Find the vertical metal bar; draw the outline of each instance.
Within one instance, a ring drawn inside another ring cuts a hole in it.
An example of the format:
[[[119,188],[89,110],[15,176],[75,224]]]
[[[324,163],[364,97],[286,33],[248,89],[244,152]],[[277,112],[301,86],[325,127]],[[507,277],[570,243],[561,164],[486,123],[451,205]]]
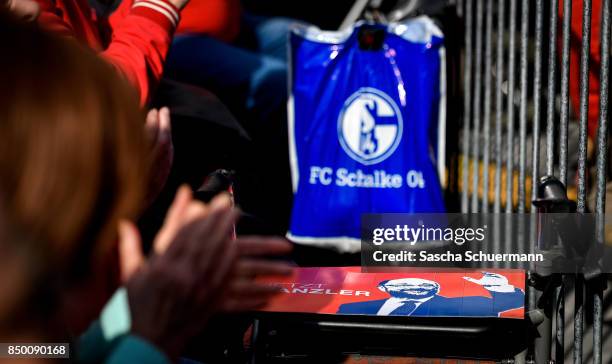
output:
[[[601,58],[599,108],[599,116],[597,134],[597,159],[596,163],[597,169],[596,185],[597,185],[595,209],[597,216],[597,243],[604,243],[604,236],[605,222],[604,218],[606,198],[606,182],[608,143],[608,125],[609,77],[610,39],[610,0],[602,0],[600,40],[601,42]],[[602,359],[603,292],[599,284],[593,293],[593,354],[594,364],[602,364]]]
[[[565,289],[564,291],[565,284],[565,280],[562,276],[562,284],[555,289],[556,303],[555,317],[556,327],[555,357],[555,363],[563,363],[565,356],[564,344],[565,338]]]
[[[581,57],[580,70],[580,106],[579,139],[578,181],[577,202],[577,212],[585,212],[586,208],[586,185],[587,139],[588,113],[589,75],[590,49],[591,0],[583,0],[582,35]]]
[[[576,274],[574,295],[575,299],[574,314],[574,352],[573,358],[574,364],[582,364],[583,342],[584,310],[583,306],[584,302],[584,277]]]
[[[492,72],[492,55],[493,21],[493,1],[488,0],[486,5],[485,56],[485,71],[484,110],[483,131],[484,137],[483,176],[483,193],[481,209],[484,213],[489,211],[489,174],[490,152],[490,141],[491,137],[490,133],[491,115]]]
[[[535,33],[534,78],[534,84],[533,99],[534,105],[533,128],[532,176],[531,193],[531,201],[535,200],[537,196],[537,190],[536,186],[539,176],[540,144],[540,129],[541,111],[542,79],[542,49],[543,43],[542,39],[543,29],[544,0],[536,0],[535,5],[536,6]],[[536,209],[532,207],[530,212],[535,213]]]
[[[602,320],[603,314],[603,291],[597,287],[597,291],[593,293],[593,336],[593,364],[602,364],[602,328],[603,324]]]
[[[466,23],[465,40],[464,89],[464,116],[462,152],[463,157],[462,170],[462,185],[463,185],[461,197],[461,213],[468,213],[469,169],[470,130],[471,110],[471,104],[472,98],[471,94],[472,76],[472,29],[473,25],[472,16],[472,6],[473,0],[465,0],[465,25]]]
[[[508,84],[508,109],[507,132],[506,179],[506,212],[511,213],[513,209],[513,174],[514,152],[514,102],[515,82],[516,26],[517,0],[510,0],[509,31],[510,34],[509,47]]]
[[[522,0],[521,5],[521,34],[520,57],[520,98],[519,131],[519,170],[518,193],[518,213],[525,213],[526,197],[526,159],[527,137],[527,101],[528,94],[527,89],[528,85],[527,81],[528,63],[528,42],[529,20],[529,4],[527,0]]]
[[[479,169],[480,153],[480,132],[481,110],[482,78],[482,49],[483,27],[483,0],[477,0],[476,7],[476,39],[474,81],[474,95],[473,116],[472,143],[472,187],[473,185],[471,204],[471,212],[478,212]]]
[[[570,60],[570,42],[571,28],[572,6],[572,0],[563,0],[563,9],[562,40],[561,73],[561,78],[560,95],[561,99],[560,112],[559,141],[559,180],[567,187],[568,142],[569,104],[569,82]],[[565,361],[565,288],[567,284],[567,279],[562,274],[561,281],[561,286],[557,288],[555,294],[557,299],[556,316],[556,329],[555,358],[557,362],[561,363]]]
[[[568,141],[569,105],[569,82],[570,60],[570,44],[571,28],[572,0],[564,0],[563,5],[562,55],[561,60],[561,101],[559,135],[559,180],[565,185],[567,185]]]
[[[505,0],[498,0],[498,7],[497,12],[498,16],[497,33],[496,70],[496,118],[495,141],[495,152],[496,164],[494,186],[494,213],[501,213],[501,187],[502,165],[502,141],[503,109],[504,105],[503,100],[504,49],[505,8]]]
[[[535,199],[537,195],[536,185],[539,173],[540,98],[541,94],[542,39],[543,27],[543,0],[536,0],[535,7],[535,49],[534,72],[534,111],[533,126],[532,180],[531,201]],[[547,363],[550,358],[552,329],[551,328],[552,319],[547,316],[539,326],[537,331],[542,333],[536,337],[533,344],[533,353],[536,363],[540,362]],[[526,54],[521,56],[521,84],[521,108],[520,131],[522,144],[526,143],[527,93],[527,72],[522,70],[527,64]],[[525,147],[520,145],[520,158],[521,162],[519,188],[519,212],[524,212],[525,186]],[[542,292],[537,291],[535,287],[529,287],[529,310],[536,310],[536,302],[542,296]],[[535,246],[537,238],[535,208],[532,208],[530,229],[531,249]],[[523,9],[522,26],[522,41],[526,43],[527,29],[528,18]],[[522,52],[527,52],[527,44],[522,44]],[[524,0],[523,6],[528,6]]]
[[[591,0],[583,0],[582,19],[582,38],[581,51],[580,74],[580,106],[579,139],[578,180],[577,203],[577,211],[582,213],[586,211],[586,174],[588,109],[589,77],[591,12]],[[576,276],[575,301],[574,326],[574,363],[578,364],[582,363],[583,326],[584,312],[584,301],[583,297],[584,285],[584,278],[580,276]]]
[[[510,251],[518,251],[519,247],[527,238],[526,230],[528,229],[529,221],[526,221],[522,216],[518,219],[516,229],[517,233],[516,237],[513,241],[512,248]],[[535,288],[527,284],[525,291],[527,300],[526,304],[530,311],[533,305],[534,307],[536,292]],[[529,346],[522,351],[522,352],[515,356],[515,364],[520,363],[527,364],[527,355],[530,350]],[[528,7],[528,0],[521,0],[521,13],[523,16],[524,9]],[[550,344],[550,332],[547,336],[545,333],[543,335],[539,335],[541,340],[543,337],[545,341],[547,339]],[[506,216],[513,216],[510,214],[506,214]],[[521,21],[523,21],[522,16],[521,17]]]
[[[548,62],[548,80],[547,103],[547,114],[546,161],[546,175],[554,175],[554,127],[555,105],[555,90],[556,68],[556,41],[557,36],[558,10],[558,0],[551,0],[550,7],[549,47]]]
[[[609,90],[609,81],[610,37],[610,0],[603,0],[602,5],[601,34],[600,38],[601,44],[601,60],[600,83],[599,116],[597,134],[597,159],[596,161],[597,173],[596,183],[597,185],[595,211],[598,214],[605,214],[606,192],[606,180],[608,144],[608,112]]]
[[[356,0],[341,24],[339,31],[347,28],[354,24],[359,18],[370,2],[369,0]]]

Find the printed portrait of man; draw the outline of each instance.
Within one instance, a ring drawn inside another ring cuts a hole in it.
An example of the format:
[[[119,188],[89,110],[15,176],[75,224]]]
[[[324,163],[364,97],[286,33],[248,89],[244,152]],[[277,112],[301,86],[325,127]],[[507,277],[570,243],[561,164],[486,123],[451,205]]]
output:
[[[498,317],[503,311],[524,307],[524,292],[510,284],[505,276],[496,273],[484,272],[480,280],[469,277],[462,277],[467,281],[481,286],[488,290],[492,297],[476,296],[456,297],[450,298],[439,295],[440,289],[440,284],[434,281],[420,278],[403,278],[383,281],[379,283],[378,288],[389,295],[389,298],[362,302],[347,303],[340,306],[337,313],[344,314],[390,316],[469,316]]]

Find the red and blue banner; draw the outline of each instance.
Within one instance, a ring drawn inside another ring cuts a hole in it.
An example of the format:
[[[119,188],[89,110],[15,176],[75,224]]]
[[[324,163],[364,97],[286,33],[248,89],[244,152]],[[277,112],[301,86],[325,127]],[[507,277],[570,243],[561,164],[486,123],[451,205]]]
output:
[[[325,267],[323,268],[297,268],[293,276],[280,279],[268,279],[267,283],[280,285],[281,291],[262,311],[385,316],[446,317],[495,317],[524,319],[525,283],[525,273],[520,270],[505,270],[442,272],[425,272],[411,271],[387,273],[362,273],[360,267]]]

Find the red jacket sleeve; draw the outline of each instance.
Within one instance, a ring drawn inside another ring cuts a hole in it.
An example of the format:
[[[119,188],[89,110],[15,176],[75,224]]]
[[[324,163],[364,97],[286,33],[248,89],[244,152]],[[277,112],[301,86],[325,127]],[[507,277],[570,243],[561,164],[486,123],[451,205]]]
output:
[[[41,7],[41,14],[38,21],[45,29],[63,36],[73,37],[94,50],[101,52],[101,56],[116,67],[138,91],[143,105],[148,101],[152,91],[162,75],[164,62],[170,45],[173,33],[179,21],[179,10],[166,0],[124,0],[109,19],[98,19],[95,13],[86,0],[37,0]],[[103,40],[102,33],[110,35],[107,42]]]
[[[111,41],[106,49],[101,55],[117,67],[140,92],[141,105],[146,103],[151,94],[152,90],[159,81],[163,72],[163,67],[171,42],[174,30],[179,21],[179,10],[165,0],[141,0],[135,2],[124,0],[117,12],[112,15],[109,22],[112,29]]]

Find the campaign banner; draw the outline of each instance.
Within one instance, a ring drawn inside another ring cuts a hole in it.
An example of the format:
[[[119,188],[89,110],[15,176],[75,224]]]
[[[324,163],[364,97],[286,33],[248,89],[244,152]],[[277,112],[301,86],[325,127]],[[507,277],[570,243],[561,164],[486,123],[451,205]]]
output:
[[[464,271],[439,273],[402,270],[386,273],[363,273],[360,267],[322,267],[320,268],[296,268],[293,276],[280,279],[267,279],[266,282],[280,286],[281,292],[270,301],[261,311],[384,316],[443,317],[494,317],[520,319],[524,319],[525,285],[525,275],[523,271],[517,270]]]
[[[362,213],[421,212],[445,212],[440,180],[444,173],[444,143],[437,143],[444,136],[445,84],[443,34],[429,17],[419,17],[399,24],[380,25],[361,22],[344,32],[328,32],[312,27],[296,27],[290,35],[291,63],[288,110],[291,166],[294,196],[293,208],[288,237],[293,242],[329,247],[345,252],[358,252],[360,248],[360,218]]]

